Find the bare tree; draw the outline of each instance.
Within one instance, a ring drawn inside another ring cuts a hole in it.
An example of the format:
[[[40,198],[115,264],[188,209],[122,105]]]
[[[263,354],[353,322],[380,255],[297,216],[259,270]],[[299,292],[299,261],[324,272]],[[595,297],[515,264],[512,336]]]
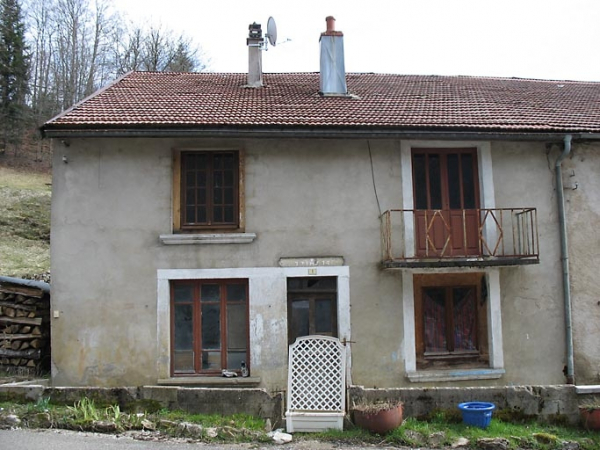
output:
[[[38,123],[67,108],[122,74],[132,70],[167,71],[200,71],[206,68],[207,60],[198,47],[183,35],[175,36],[173,32],[161,26],[152,26],[147,29],[124,21],[111,7],[113,0],[25,0],[28,21],[30,46],[32,50],[30,102]]]

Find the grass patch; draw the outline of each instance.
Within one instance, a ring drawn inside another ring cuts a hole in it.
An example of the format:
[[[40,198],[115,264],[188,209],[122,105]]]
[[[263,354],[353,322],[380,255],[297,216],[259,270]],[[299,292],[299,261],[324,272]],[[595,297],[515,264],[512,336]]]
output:
[[[72,405],[56,405],[47,397],[33,403],[5,402],[0,404],[0,415],[13,413],[20,417],[25,428],[55,428],[112,433],[133,430],[151,430],[165,436],[180,437],[206,442],[249,442],[258,443],[270,441],[264,430],[265,423],[262,419],[242,414],[229,416],[194,414],[163,409],[153,412],[124,411],[117,405],[100,406],[92,400],[84,398]],[[564,448],[563,442],[577,442],[580,450],[600,450],[600,436],[596,433],[574,426],[551,425],[531,420],[527,422],[513,423],[493,418],[489,427],[484,429],[457,423],[453,414],[447,414],[442,411],[431,415],[426,421],[410,417],[406,419],[401,427],[384,436],[369,433],[352,425],[343,431],[330,431],[318,433],[294,433],[294,440],[316,440],[349,445],[404,446],[416,448],[448,448],[460,438],[469,439],[469,448],[476,449],[479,438],[502,438],[508,441],[510,449],[552,450]]]
[[[0,167],[0,274],[7,276],[25,277],[49,271],[50,265],[49,249],[50,245],[50,232],[51,176],[46,174],[22,172],[11,169]]]

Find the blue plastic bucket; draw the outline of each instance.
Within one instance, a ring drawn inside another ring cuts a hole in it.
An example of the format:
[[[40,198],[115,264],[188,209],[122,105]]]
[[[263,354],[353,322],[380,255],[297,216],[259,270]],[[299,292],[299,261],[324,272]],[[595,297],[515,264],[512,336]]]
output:
[[[492,412],[495,408],[494,403],[482,402],[465,402],[458,405],[459,409],[461,410],[463,422],[464,424],[474,426],[481,428],[487,428],[491,422]]]

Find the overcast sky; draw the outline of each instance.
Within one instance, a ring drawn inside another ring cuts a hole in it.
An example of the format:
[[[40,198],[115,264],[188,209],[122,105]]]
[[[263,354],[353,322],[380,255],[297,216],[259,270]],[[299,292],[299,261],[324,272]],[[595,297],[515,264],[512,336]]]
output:
[[[600,0],[301,0],[114,0],[116,7],[136,23],[162,25],[179,33],[183,32],[201,46],[211,61],[210,70],[217,72],[247,72],[247,53],[246,40],[249,23],[261,23],[264,31],[269,16],[273,16],[277,25],[279,45],[263,53],[263,72],[315,72],[319,70],[319,36],[326,26],[325,17],[332,14],[336,19],[336,28],[344,33],[345,63],[347,72],[365,72],[434,75],[466,75],[600,81]]]

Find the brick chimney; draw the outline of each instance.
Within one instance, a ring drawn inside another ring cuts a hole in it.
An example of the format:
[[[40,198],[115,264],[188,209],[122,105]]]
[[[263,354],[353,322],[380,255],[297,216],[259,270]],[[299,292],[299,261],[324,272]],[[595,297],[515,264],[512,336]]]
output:
[[[249,59],[248,82],[248,87],[263,87],[262,70],[262,47],[263,39],[261,25],[256,23],[249,24],[249,34],[247,40],[247,44],[249,51]]]
[[[326,17],[327,27],[325,32],[321,33],[320,42],[320,93],[326,96],[343,96],[347,95],[347,90],[345,68],[344,63],[343,32],[335,30],[335,18],[331,16]]]

